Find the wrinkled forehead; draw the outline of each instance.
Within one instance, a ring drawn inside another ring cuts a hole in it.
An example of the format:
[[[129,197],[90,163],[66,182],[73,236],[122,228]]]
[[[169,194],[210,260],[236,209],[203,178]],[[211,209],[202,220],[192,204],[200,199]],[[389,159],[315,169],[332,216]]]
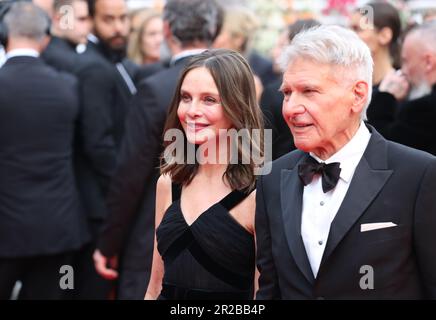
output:
[[[320,84],[324,82],[339,82],[339,80],[345,77],[346,73],[345,67],[338,65],[326,63],[322,63],[309,58],[299,57],[289,62],[285,70],[283,77],[284,83],[310,82],[311,83],[316,84],[316,83]]]

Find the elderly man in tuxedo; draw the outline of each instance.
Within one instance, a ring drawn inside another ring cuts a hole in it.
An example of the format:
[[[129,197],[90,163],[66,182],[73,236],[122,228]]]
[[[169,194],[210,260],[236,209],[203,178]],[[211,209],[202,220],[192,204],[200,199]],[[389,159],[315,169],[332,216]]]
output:
[[[369,49],[353,32],[337,26],[320,26],[301,33],[296,36],[283,55],[285,72],[281,89],[284,95],[283,114],[292,133],[297,149],[273,162],[271,173],[260,177],[257,189],[256,229],[258,256],[257,262],[260,273],[258,299],[409,299],[436,298],[436,252],[432,246],[436,241],[436,158],[429,154],[385,140],[375,129],[363,123],[371,95],[372,61]]]

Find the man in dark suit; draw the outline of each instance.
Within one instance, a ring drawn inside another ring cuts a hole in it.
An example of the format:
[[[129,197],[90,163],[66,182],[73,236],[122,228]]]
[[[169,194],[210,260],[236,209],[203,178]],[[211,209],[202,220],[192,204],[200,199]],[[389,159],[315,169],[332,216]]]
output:
[[[406,35],[402,49],[402,72],[394,72],[386,77],[380,85],[379,91],[375,93],[372,102],[380,113],[396,115],[383,130],[384,136],[389,139],[436,155],[436,127],[434,123],[436,117],[436,22],[429,22],[413,29]],[[401,100],[408,95],[409,99],[400,105]]]
[[[87,242],[90,238],[76,187],[76,182],[73,170],[73,145],[79,109],[76,79],[68,74],[61,74],[45,64],[38,56],[48,42],[49,19],[41,9],[28,2],[20,2],[13,5],[4,20],[8,30],[7,61],[0,71],[0,264],[0,299],[8,299],[16,280],[22,281],[21,299],[60,299],[65,295],[60,286],[61,268],[71,263],[71,253]]]
[[[59,70],[71,72],[77,68],[79,57],[77,49],[79,45],[86,48],[88,34],[90,33],[92,25],[90,19],[87,0],[53,0],[52,17],[51,38],[47,47],[44,51],[41,56],[48,64]]]
[[[125,121],[133,95],[137,92],[136,86],[138,78],[139,69],[138,66],[126,58],[126,52],[128,35],[130,26],[127,14],[128,12],[126,0],[88,0],[89,10],[93,26],[92,32],[88,39],[87,49],[85,53],[96,65],[96,69],[92,76],[88,76],[85,80],[84,86],[92,88],[93,104],[102,105],[109,109],[109,114],[112,121],[112,131],[116,144],[119,149],[124,132],[124,127]]]
[[[99,242],[94,258],[97,270],[105,277],[114,278],[118,276],[117,271],[107,267],[107,261],[112,262],[123,252],[119,292],[119,299],[143,299],[145,294],[150,274],[154,240],[155,194],[156,183],[159,175],[159,159],[162,149],[162,136],[167,111],[180,73],[190,56],[205,50],[212,42],[216,36],[222,23],[222,10],[214,0],[172,0],[167,2],[164,11],[164,28],[165,40],[173,55],[170,67],[144,80],[140,85],[126,123],[126,134],[123,142],[116,172],[112,181],[108,197],[110,215]]]
[[[436,191],[436,158],[429,154],[387,141],[371,127],[363,124],[372,86],[372,61],[369,49],[352,31],[336,26],[321,26],[298,34],[286,50],[284,58],[288,61],[282,86],[284,97],[284,114],[298,149],[273,162],[271,173],[260,177],[257,186],[256,227],[258,258],[257,262],[260,273],[258,299],[409,299],[436,298],[436,252],[430,244],[436,243],[436,204],[433,199]]]
[[[48,46],[41,56],[47,63],[59,70],[68,72],[76,76],[79,82],[79,98],[81,107],[78,119],[78,123],[82,132],[86,132],[86,140],[78,136],[75,142],[74,168],[78,187],[93,240],[74,254],[74,265],[76,272],[76,287],[71,297],[79,299],[104,299],[108,297],[112,284],[101,278],[95,271],[93,264],[92,255],[95,249],[95,243],[97,235],[107,215],[107,209],[105,203],[105,198],[111,176],[115,167],[116,153],[114,138],[112,134],[112,121],[108,106],[98,102],[100,97],[94,97],[101,94],[102,100],[109,92],[93,90],[95,88],[89,81],[102,71],[102,76],[107,68],[101,61],[96,61],[87,55],[76,53],[76,47],[80,44],[86,44],[91,25],[89,19],[87,0],[54,0],[53,7],[52,36]],[[64,6],[69,6],[73,12],[68,12],[70,20],[66,19],[65,12],[61,10]],[[88,157],[89,152],[99,156],[100,162],[96,163],[92,161],[97,157]],[[74,28],[67,28],[66,23],[73,23],[74,18]]]

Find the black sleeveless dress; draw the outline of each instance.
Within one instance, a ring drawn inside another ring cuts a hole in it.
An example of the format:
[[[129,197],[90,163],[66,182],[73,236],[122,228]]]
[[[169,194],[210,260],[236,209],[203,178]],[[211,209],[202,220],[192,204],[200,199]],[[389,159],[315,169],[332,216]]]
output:
[[[248,194],[235,190],[201,214],[191,226],[188,225],[182,213],[180,205],[180,188],[173,184],[173,202],[167,210],[156,232],[157,240],[157,248],[163,259],[164,269],[163,287],[159,299],[178,300],[194,299],[209,300],[222,300],[226,299],[239,300],[248,300],[253,298],[253,291],[255,260],[255,247],[254,236],[244,228],[230,215],[229,211],[248,196]]]

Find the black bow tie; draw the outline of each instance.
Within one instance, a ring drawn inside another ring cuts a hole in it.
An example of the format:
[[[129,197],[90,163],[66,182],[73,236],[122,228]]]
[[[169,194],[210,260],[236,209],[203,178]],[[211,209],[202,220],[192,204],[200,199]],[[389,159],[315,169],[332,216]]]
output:
[[[329,163],[330,164],[320,163],[312,157],[307,157],[309,158],[298,166],[298,174],[301,180],[305,186],[312,182],[313,178],[315,174],[322,174],[322,188],[324,193],[334,189],[338,182],[341,170],[339,162]]]

